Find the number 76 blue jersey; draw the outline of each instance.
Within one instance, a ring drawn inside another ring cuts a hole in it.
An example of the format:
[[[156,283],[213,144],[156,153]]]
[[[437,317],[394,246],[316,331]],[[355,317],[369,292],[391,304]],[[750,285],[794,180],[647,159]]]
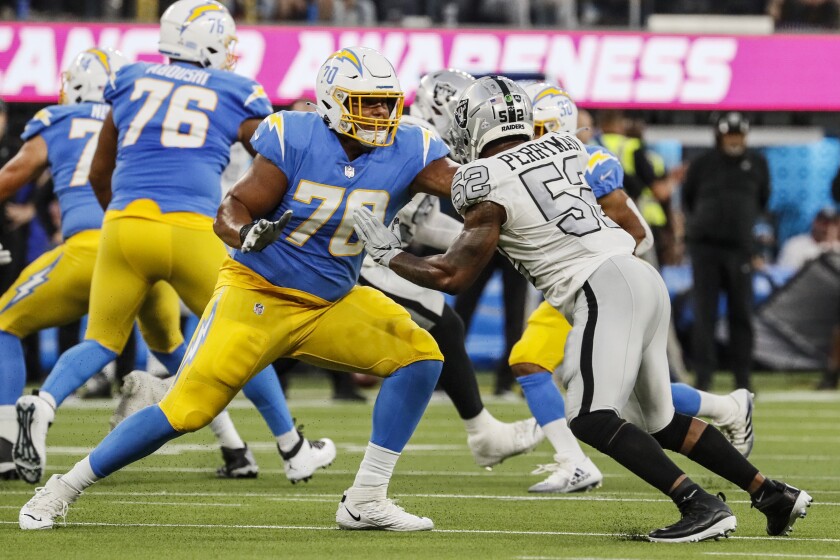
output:
[[[229,160],[230,146],[237,141],[239,128],[243,121],[253,118],[262,119],[273,111],[262,87],[257,82],[227,71],[198,67],[189,63],[155,64],[140,62],[119,69],[113,84],[106,85],[105,100],[111,104],[113,117],[118,133],[117,165],[112,180],[113,197],[109,209],[123,210],[130,202],[139,199],[150,199],[157,203],[162,212],[191,212],[215,217],[221,195],[221,175]]]
[[[401,125],[391,146],[373,149],[350,161],[335,134],[316,113],[280,112],[264,119],[251,140],[253,147],[282,171],[288,180],[288,189],[278,207],[265,218],[275,220],[289,209],[293,214],[280,239],[260,252],[242,253],[236,250],[234,259],[252,269],[276,286],[303,291],[329,301],[337,301],[356,284],[364,254],[363,244],[354,233],[353,210],[365,205],[383,222],[390,223],[399,209],[407,203],[411,195],[409,187],[419,172],[431,162],[446,155],[449,149],[429,131],[413,125]]]

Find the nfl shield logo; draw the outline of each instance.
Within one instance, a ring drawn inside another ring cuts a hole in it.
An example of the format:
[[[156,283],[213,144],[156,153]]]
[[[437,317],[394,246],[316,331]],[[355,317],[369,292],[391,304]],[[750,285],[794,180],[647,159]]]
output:
[[[256,315],[260,316],[263,314],[264,310],[264,305],[260,303],[255,303],[254,306],[253,310]]]
[[[349,165],[345,165],[344,169],[344,173],[347,178],[353,178],[355,174],[355,168]]]

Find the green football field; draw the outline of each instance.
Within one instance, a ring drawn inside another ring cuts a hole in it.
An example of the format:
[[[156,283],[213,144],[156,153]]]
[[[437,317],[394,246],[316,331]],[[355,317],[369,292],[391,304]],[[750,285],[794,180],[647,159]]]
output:
[[[165,446],[160,452],[93,486],[70,511],[66,525],[52,531],[24,532],[17,528],[18,510],[34,490],[24,482],[0,482],[0,558],[142,558],[147,560],[170,558],[497,558],[516,559],[791,558],[840,559],[840,394],[807,392],[815,377],[768,375],[756,378],[755,386],[760,388],[754,420],[758,439],[752,457],[763,473],[809,490],[815,503],[789,538],[766,537],[763,516],[751,508],[746,494],[680,457],[679,463],[710,492],[723,491],[738,519],[738,531],[729,539],[688,545],[666,545],[641,542],[639,535],[677,520],[677,510],[669,501],[608,458],[588,449],[606,477],[603,487],[591,493],[572,495],[529,495],[526,488],[541,478],[530,474],[537,464],[552,461],[547,442],[530,454],[510,459],[490,472],[478,468],[472,461],[462,424],[447,401],[433,401],[399,463],[391,485],[391,496],[409,511],[431,517],[437,526],[434,532],[410,534],[338,531],[333,520],[342,491],[351,484],[369,434],[371,405],[331,404],[326,381],[297,382],[289,404],[310,437],[331,437],[339,447],[337,461],[306,484],[291,485],[283,476],[282,465],[266,426],[244,399],[238,398],[230,410],[239,429],[254,450],[262,472],[257,480],[218,480],[213,474],[221,459],[208,431],[189,435]],[[112,404],[108,401],[72,401],[60,410],[49,436],[49,473],[65,471],[105,435]],[[500,402],[487,398],[488,409],[500,419],[513,420],[528,415],[524,402]]]

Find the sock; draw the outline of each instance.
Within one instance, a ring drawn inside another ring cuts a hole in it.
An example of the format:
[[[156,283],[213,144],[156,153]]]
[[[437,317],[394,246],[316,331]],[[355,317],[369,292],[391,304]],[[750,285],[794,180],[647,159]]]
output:
[[[117,354],[92,340],[86,340],[62,354],[52,371],[40,389],[50,394],[58,405],[112,360],[116,358]]]
[[[260,412],[275,438],[294,429],[294,421],[288,408],[284,394],[278,378],[272,366],[269,366],[253,377],[241,390]]]
[[[471,435],[492,430],[498,422],[485,408],[482,408],[480,412],[475,416],[471,418],[463,420],[465,428],[468,434]]]
[[[90,464],[90,456],[86,456],[85,458],[75,464],[73,468],[65,474],[61,476],[61,480],[76,492],[80,493],[100,479],[95,474]]]
[[[238,433],[227,410],[224,410],[214,418],[210,424],[210,428],[214,434],[220,446],[231,449],[241,449],[245,447],[245,444]]]
[[[442,362],[433,360],[422,360],[400,368],[383,381],[373,409],[373,427],[370,442],[389,451],[400,453],[410,438],[419,422],[427,406],[440,374]]]
[[[771,494],[777,492],[778,490],[773,481],[766,477],[765,479],[759,488],[754,492],[750,494],[752,500],[756,502],[761,501],[765,492]]]
[[[185,355],[186,348],[183,342],[171,352],[167,353],[154,351],[152,353],[164,366],[170,374],[174,374],[178,372],[181,363]]]
[[[387,487],[397,462],[400,456],[400,453],[388,450],[369,442],[353,484],[354,487]]]
[[[4,439],[14,444],[16,440],[18,432],[18,427],[16,410],[14,404],[8,404],[4,405],[0,405],[0,439]]]
[[[554,421],[565,417],[565,407],[563,399],[549,372],[541,372],[518,377],[517,379],[523,390],[528,405],[538,424],[542,427]]]
[[[705,492],[699,485],[693,482],[690,478],[686,477],[674,490],[669,493],[669,496],[676,505],[680,505],[684,500],[690,498],[697,492]]]
[[[473,419],[482,413],[484,407],[480,394],[474,369],[465,347],[465,335],[463,323],[459,316],[446,304],[440,318],[435,325],[429,332],[437,343],[441,352],[445,358],[439,380],[440,386],[450,398],[459,415],[463,419]]]
[[[111,431],[89,455],[90,466],[95,476],[99,478],[103,478],[131,463],[151,454],[168,441],[181,435],[171,425],[158,405],[152,405],[141,410],[127,418]]]
[[[37,396],[48,403],[55,411],[57,408],[57,404],[55,399],[50,393],[43,389],[37,390]]]
[[[759,471],[745,458],[741,455],[717,429],[707,424],[705,428],[692,449],[686,456],[693,461],[747,491]]]
[[[698,391],[700,400],[699,404],[698,411],[694,416],[704,416],[709,418],[716,423],[724,423],[730,419],[737,413],[738,409],[736,401],[728,395],[717,395],[702,391]]]
[[[0,331],[0,405],[14,405],[23,392],[26,379],[26,369],[23,351],[20,339],[13,335],[4,331]]]
[[[294,449],[302,438],[302,437],[297,430],[293,428],[293,429],[285,433],[279,435],[275,438],[279,448],[282,453],[288,453]]]
[[[577,440],[574,436],[569,428],[565,418],[560,418],[542,426],[542,429],[546,437],[555,449],[555,460],[558,462],[569,461],[575,464],[582,462],[586,457]]]
[[[698,416],[702,403],[702,392],[686,384],[680,383],[671,383],[672,401],[676,411],[688,416]]]

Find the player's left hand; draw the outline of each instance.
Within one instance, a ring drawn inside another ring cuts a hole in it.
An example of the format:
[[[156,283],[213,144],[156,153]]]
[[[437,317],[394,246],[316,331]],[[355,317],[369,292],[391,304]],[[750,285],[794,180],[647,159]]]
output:
[[[387,267],[393,257],[402,252],[402,244],[399,233],[399,220],[395,219],[390,228],[377,219],[367,207],[363,206],[354,210],[353,218],[355,223],[354,229],[359,238],[364,242],[367,253],[378,263]]]
[[[266,247],[279,239],[286,225],[292,217],[292,210],[288,210],[276,221],[272,221],[261,219],[255,221],[242,227],[240,231],[241,246],[240,250],[244,253],[255,251],[260,252]]]
[[[10,251],[2,248],[4,247],[0,243],[0,265],[5,265],[11,263],[12,259]]]

